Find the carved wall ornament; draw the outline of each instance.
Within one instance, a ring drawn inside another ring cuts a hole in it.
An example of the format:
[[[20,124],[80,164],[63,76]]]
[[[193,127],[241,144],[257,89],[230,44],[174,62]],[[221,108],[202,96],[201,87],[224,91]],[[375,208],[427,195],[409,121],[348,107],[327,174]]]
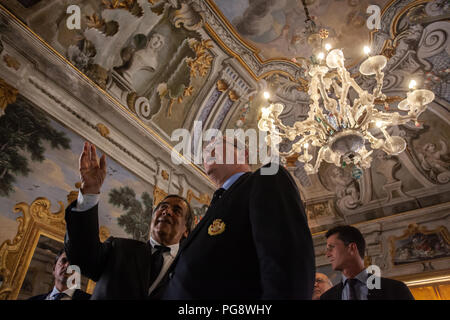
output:
[[[395,157],[390,156],[383,152],[378,152],[376,156],[376,161],[375,161],[377,165],[376,169],[375,169],[377,173],[381,174],[386,180],[386,184],[394,183],[394,182],[398,181],[394,176],[394,168],[396,168],[400,166],[400,164],[397,158]]]
[[[168,180],[169,179],[169,175],[167,171],[163,170],[161,172],[161,176],[162,176],[164,180]]]
[[[101,123],[97,123],[96,127],[97,127],[98,132],[103,136],[101,137],[106,137],[108,136],[110,132],[108,128],[103,124]]]
[[[329,202],[327,201],[328,202],[324,202],[308,205],[307,206],[306,210],[307,212],[308,220],[316,220],[334,216],[332,209]]]
[[[391,261],[393,266],[398,266],[416,263],[428,262],[431,260],[442,259],[446,259],[450,258],[450,234],[445,226],[440,226],[432,230],[429,230],[425,227],[414,223],[409,225],[401,236],[392,236],[389,238],[390,246]]]
[[[212,40],[208,39],[209,40],[198,41],[192,38],[189,42],[189,46],[192,48],[196,55],[195,59],[187,58],[186,61],[190,69],[190,74],[193,79],[199,76],[202,77],[206,76],[210,69],[213,58],[208,52],[209,49],[213,47]]]
[[[154,187],[153,198],[153,204],[155,208],[168,194],[167,192],[166,192],[162,189],[157,186]]]
[[[236,101],[240,98],[234,90],[230,90],[228,93],[228,95],[231,101],[235,102]]]
[[[173,25],[177,28],[183,27],[188,30],[194,31],[199,29],[203,26],[204,20],[203,13],[195,11],[193,7],[183,2],[180,8],[174,11],[172,17],[172,21]]]
[[[10,104],[15,102],[18,94],[19,93],[17,89],[10,85],[1,78],[0,79],[0,116],[2,116],[5,112],[6,107]]]
[[[8,67],[13,69],[17,71],[20,67],[20,63],[15,58],[10,56],[6,54],[5,54],[3,58],[3,59]]]
[[[228,88],[228,84],[223,80],[221,79],[217,81],[216,86],[217,84],[217,89],[222,92],[226,91]]]
[[[102,2],[106,9],[124,9],[128,11],[132,14],[138,17],[142,16],[143,14],[143,10],[142,8],[137,1],[138,0],[102,0]]]
[[[439,148],[435,143],[429,142],[422,146],[422,148],[417,152],[420,162],[421,167],[427,174],[430,180],[437,183],[444,184],[450,182],[450,157],[447,146],[446,142],[440,139],[439,144]]]
[[[86,24],[89,28],[93,28],[100,29],[105,25],[105,20],[100,17],[95,13],[91,14],[93,15],[87,16],[86,17]]]
[[[210,196],[207,194],[201,194],[198,196],[196,196],[194,192],[190,189],[188,189],[186,197],[186,201],[187,199],[188,203],[191,203],[192,199],[196,199],[199,203],[206,205],[209,205],[211,200]]]
[[[334,188],[336,195],[337,201],[336,203],[339,208],[345,210],[354,209],[361,205],[360,196],[360,187],[358,181],[351,176],[348,172],[341,168],[334,166],[329,166],[326,174],[329,178],[329,180]]]
[[[110,21],[106,22],[103,18],[99,17],[96,13],[94,13],[90,16],[86,16],[86,23],[88,28],[94,28],[98,30],[107,36],[112,36],[116,34],[119,30],[119,25],[117,21]]]

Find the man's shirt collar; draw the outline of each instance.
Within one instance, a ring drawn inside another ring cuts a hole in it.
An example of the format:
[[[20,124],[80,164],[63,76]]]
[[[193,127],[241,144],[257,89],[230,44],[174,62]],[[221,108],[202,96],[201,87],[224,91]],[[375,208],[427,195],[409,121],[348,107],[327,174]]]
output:
[[[353,278],[358,280],[365,285],[366,285],[367,279],[368,279],[368,275],[366,269],[363,269],[358,275]],[[342,274],[342,282],[345,287],[347,278],[344,274]]]
[[[173,257],[175,257],[177,255],[179,248],[179,243],[175,244],[167,246],[169,249],[170,247],[170,252],[167,252]],[[149,240],[152,247],[152,248],[156,245],[162,246],[163,245],[159,243],[151,237],[150,236],[150,240]]]
[[[64,293],[72,298],[74,293],[76,289],[71,289],[69,288],[62,292]],[[53,296],[61,292],[55,287],[57,286],[54,286],[52,292],[50,293],[50,297],[53,298]]]
[[[235,174],[228,178],[222,186],[223,189],[228,190],[239,178],[240,177],[247,172],[239,172]]]

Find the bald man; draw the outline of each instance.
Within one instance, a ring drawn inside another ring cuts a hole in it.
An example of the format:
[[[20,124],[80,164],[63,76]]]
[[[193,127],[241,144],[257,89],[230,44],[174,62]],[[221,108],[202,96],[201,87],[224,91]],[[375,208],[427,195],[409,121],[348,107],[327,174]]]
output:
[[[313,293],[312,300],[319,300],[321,295],[332,287],[333,285],[331,281],[325,274],[321,273],[316,273],[315,277],[315,281]]]

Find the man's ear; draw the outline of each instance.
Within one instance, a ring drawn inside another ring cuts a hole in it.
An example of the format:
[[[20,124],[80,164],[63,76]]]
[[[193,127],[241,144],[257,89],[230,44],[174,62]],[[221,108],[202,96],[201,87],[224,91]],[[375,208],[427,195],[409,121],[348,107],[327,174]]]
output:
[[[356,243],[350,243],[349,246],[354,254],[358,254],[359,256],[359,253]]]

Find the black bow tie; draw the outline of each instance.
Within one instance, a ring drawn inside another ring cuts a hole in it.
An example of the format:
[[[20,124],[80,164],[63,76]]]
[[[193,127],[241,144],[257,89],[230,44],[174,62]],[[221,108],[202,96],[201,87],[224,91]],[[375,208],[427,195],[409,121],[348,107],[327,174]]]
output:
[[[171,248],[166,246],[156,245],[152,248],[156,249],[156,250],[152,255],[156,253],[156,251],[160,251],[162,253],[166,252],[170,252],[171,250]]]

